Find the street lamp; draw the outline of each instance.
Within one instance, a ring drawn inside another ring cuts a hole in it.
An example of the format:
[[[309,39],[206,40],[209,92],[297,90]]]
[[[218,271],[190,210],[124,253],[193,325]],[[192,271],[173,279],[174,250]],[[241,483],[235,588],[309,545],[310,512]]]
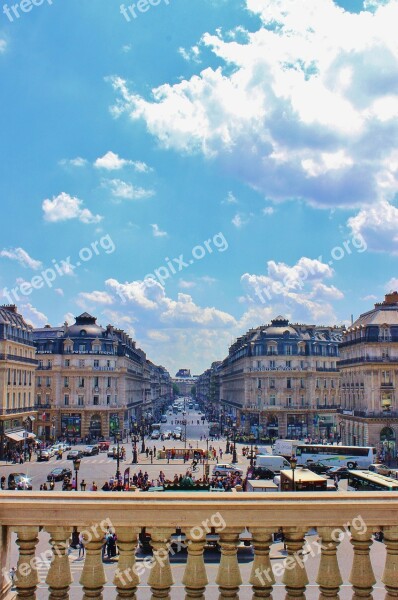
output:
[[[252,434],[250,434],[250,448],[251,446],[250,455],[250,465],[252,468],[253,464],[253,451],[254,435]]]
[[[120,438],[120,434],[118,431],[115,435],[115,440],[117,444],[117,468],[115,477],[118,483],[121,475],[120,470],[120,450],[119,446]]]
[[[133,446],[133,453],[132,464],[136,464],[138,462],[137,449],[137,442],[138,440],[136,434],[134,434],[132,438]]]
[[[237,461],[236,442],[236,423],[234,423],[233,428],[233,448],[232,459],[232,463],[236,463],[239,461]]]
[[[141,426],[142,443],[141,446],[141,453],[145,453],[146,449],[145,444],[145,418],[143,418]]]
[[[297,466],[297,460],[296,456],[292,455],[289,460],[292,471],[292,485],[293,491],[296,491],[295,478],[295,470]]]
[[[80,468],[81,460],[80,458],[75,458],[73,461],[74,468],[75,474],[75,491],[78,491],[78,472]]]

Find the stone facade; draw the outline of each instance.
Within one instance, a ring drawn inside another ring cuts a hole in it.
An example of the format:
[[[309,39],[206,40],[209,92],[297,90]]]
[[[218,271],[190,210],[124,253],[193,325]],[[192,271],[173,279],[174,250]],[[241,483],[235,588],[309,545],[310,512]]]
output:
[[[341,346],[339,366],[341,374],[341,416],[339,425],[343,439],[347,444],[375,446],[386,458],[395,458],[397,450],[396,443],[398,428],[398,409],[396,388],[398,381],[398,293],[394,292],[386,295],[384,302],[376,304],[373,309],[361,315],[345,332]]]
[[[25,431],[32,432],[33,426],[37,416],[35,405],[34,383],[37,363],[35,356],[32,327],[28,325],[17,311],[15,305],[0,306],[0,458],[4,451],[13,440],[8,436]]]

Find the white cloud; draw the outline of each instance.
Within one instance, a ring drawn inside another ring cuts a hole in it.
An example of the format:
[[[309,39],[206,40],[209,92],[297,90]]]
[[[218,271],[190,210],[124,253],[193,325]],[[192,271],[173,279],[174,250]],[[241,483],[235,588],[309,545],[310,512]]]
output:
[[[110,305],[114,303],[114,299],[111,295],[106,292],[102,291],[95,291],[91,292],[81,292],[79,295],[79,299],[81,299],[83,304],[87,302],[97,304]]]
[[[222,204],[238,204],[238,201],[232,191],[229,191],[226,198],[222,201]]]
[[[132,166],[135,170],[139,172],[146,173],[151,170],[149,166],[144,162],[140,161],[133,161],[121,158],[119,155],[109,150],[104,156],[97,158],[94,164],[95,168],[108,170],[110,171],[115,170],[119,170],[126,166]]]
[[[165,237],[168,235],[166,231],[161,230],[158,224],[151,224],[153,236],[156,237]]]
[[[273,207],[269,206],[264,208],[263,207],[262,213],[267,216],[269,216],[274,214],[275,210]]]
[[[20,310],[23,315],[25,320],[34,327],[38,328],[42,327],[48,323],[48,319],[46,315],[37,309],[30,303],[26,303],[21,305]]]
[[[181,289],[190,289],[196,287],[197,284],[195,282],[186,280],[180,279],[178,284]]]
[[[236,213],[234,217],[232,218],[231,222],[235,227],[239,229],[240,228],[247,224],[249,220],[246,216],[240,213]]]
[[[150,189],[146,189],[139,187],[137,187],[129,183],[119,179],[113,179],[111,180],[103,180],[102,187],[108,188],[110,190],[113,197],[119,200],[140,200],[149,198],[154,196],[155,192]]]
[[[56,294],[62,297],[64,296],[64,292],[62,288],[55,288],[54,291]]]
[[[394,277],[393,277],[386,283],[385,288],[386,292],[390,292],[393,291],[398,290],[398,278]],[[377,300],[377,298],[378,297],[374,296],[371,298]]]
[[[63,166],[83,167],[87,165],[87,160],[81,157],[75,157],[77,158],[69,159],[62,159],[59,164]]]
[[[198,64],[201,62],[200,57],[200,48],[196,45],[189,49],[186,49],[180,46],[178,49],[178,53],[182,56],[185,61],[190,62],[190,61],[194,62]]]
[[[0,39],[0,54],[5,52],[7,47],[7,43],[6,40],[2,39]]]
[[[398,256],[398,209],[387,201],[380,201],[370,207],[366,207],[353,217],[348,220],[348,225],[351,229],[354,236],[360,236],[364,239],[369,250],[380,252],[388,252]]]
[[[3,249],[0,253],[0,257],[4,257],[18,262],[21,266],[35,270],[39,269],[43,266],[41,261],[33,259],[23,248],[19,247],[17,248]]]
[[[44,219],[49,222],[59,222],[73,219],[77,219],[85,224],[99,223],[103,217],[99,215],[92,214],[90,210],[86,208],[82,208],[83,201],[66,193],[63,192],[52,199],[45,199],[42,204],[44,215]]]
[[[64,315],[63,323],[60,323],[60,326],[67,322],[69,325],[70,326],[75,323],[75,316],[73,313],[69,312]]]
[[[112,113],[117,116],[125,112],[134,120],[142,120],[164,148],[186,153],[200,153],[212,160],[217,160],[232,173],[274,202],[300,198],[314,206],[324,208],[360,208],[381,199],[391,198],[398,190],[398,175],[387,160],[396,145],[398,134],[397,107],[398,47],[395,24],[398,20],[398,1],[369,0],[361,12],[350,14],[331,0],[246,0],[247,9],[261,20],[257,30],[230,37],[218,29],[216,35],[204,33],[199,43],[217,56],[218,67],[205,66],[199,73],[175,83],[166,82],[153,90],[148,99],[131,92],[123,79],[115,77],[112,84],[118,96]],[[184,58],[190,58],[184,49]]]

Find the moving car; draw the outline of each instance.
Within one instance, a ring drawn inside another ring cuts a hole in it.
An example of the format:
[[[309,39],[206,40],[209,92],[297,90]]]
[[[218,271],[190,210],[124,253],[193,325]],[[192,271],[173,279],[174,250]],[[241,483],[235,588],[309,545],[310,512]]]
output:
[[[37,454],[37,461],[49,461],[52,455],[47,449],[42,449],[44,450],[39,450]]]
[[[256,467],[265,467],[271,470],[276,473],[279,473],[283,469],[290,469],[290,464],[283,456],[267,455],[256,455]]]
[[[65,476],[72,478],[72,473],[71,469],[59,467],[60,468],[54,468],[47,476],[47,481],[51,481],[52,480],[57,481],[61,481],[63,480]]]
[[[171,433],[170,431],[165,431],[163,434],[163,439],[166,440],[170,439],[172,434]]]
[[[347,467],[343,466],[339,466],[341,467],[335,466],[337,467],[331,467],[326,473],[328,477],[333,478],[337,475],[340,479],[348,479],[350,470]]]
[[[213,475],[217,476],[228,475],[228,474],[243,475],[243,470],[238,468],[235,466],[231,464],[227,463],[219,463],[214,466],[213,471]]]
[[[160,431],[158,430],[154,430],[151,435],[151,439],[158,440],[160,437]]]
[[[86,456],[91,456],[99,454],[99,449],[98,445],[88,445],[84,448],[83,453],[83,455]]]
[[[325,474],[329,471],[331,467],[322,463],[323,462],[308,462],[306,466],[306,468],[317,474]]]
[[[382,464],[371,464],[368,468],[369,471],[375,473],[380,474],[378,475],[390,476],[392,472],[392,469]]]
[[[67,459],[72,460],[76,459],[80,458],[79,459],[83,458],[84,455],[83,454],[80,450],[71,450],[67,455]]]
[[[251,479],[259,478],[260,479],[271,479],[273,480],[275,476],[275,473],[269,469],[265,467],[249,467],[248,472],[248,478]]]
[[[32,486],[31,479],[24,473],[10,473],[8,477],[8,490],[32,490]]]
[[[175,440],[180,439],[181,439],[181,433],[182,432],[174,430],[176,431],[173,432],[173,436]]]

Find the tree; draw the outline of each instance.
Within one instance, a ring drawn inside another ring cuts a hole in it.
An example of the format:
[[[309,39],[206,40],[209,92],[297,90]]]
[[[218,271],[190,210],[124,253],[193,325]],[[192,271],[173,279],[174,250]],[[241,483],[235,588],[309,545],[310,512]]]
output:
[[[180,391],[178,385],[175,383],[173,383],[173,395],[176,396],[180,395]]]
[[[191,387],[191,395],[194,397],[196,397],[196,387],[195,385]]]

